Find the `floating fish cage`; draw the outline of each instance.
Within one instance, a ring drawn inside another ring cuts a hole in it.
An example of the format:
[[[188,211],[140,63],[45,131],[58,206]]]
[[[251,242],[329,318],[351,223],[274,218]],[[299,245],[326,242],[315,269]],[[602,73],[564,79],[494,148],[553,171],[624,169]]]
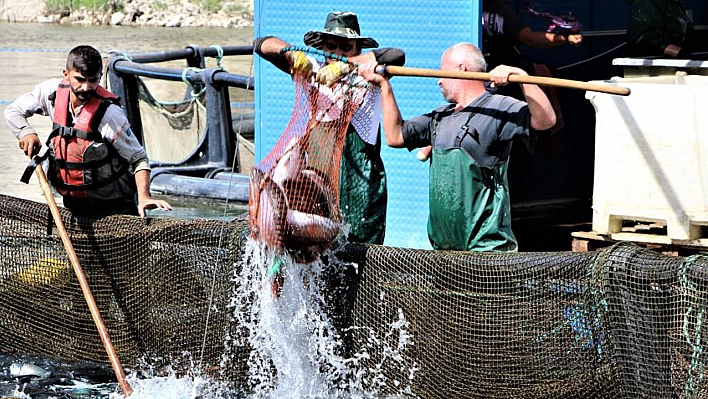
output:
[[[708,284],[706,257],[669,257],[625,243],[597,252],[517,253],[503,254],[431,251],[339,243],[325,255],[326,262],[348,272],[330,274],[322,278],[348,288],[341,292],[331,291],[336,305],[326,309],[342,340],[349,353],[362,354],[358,366],[363,370],[377,370],[379,376],[360,383],[382,396],[407,393],[422,398],[499,398],[682,397],[688,392],[699,396],[707,394],[700,374],[706,359],[700,338]],[[236,304],[232,301],[240,286],[237,277],[251,263],[245,255],[250,236],[247,221],[176,220],[113,216],[96,220],[62,211],[62,215],[118,355],[128,370],[175,370],[181,373],[200,373],[248,390],[252,348],[241,311],[251,308],[248,301]],[[106,364],[107,356],[57,234],[48,234],[47,206],[10,197],[0,198],[0,257],[3,261],[0,328],[0,351]]]

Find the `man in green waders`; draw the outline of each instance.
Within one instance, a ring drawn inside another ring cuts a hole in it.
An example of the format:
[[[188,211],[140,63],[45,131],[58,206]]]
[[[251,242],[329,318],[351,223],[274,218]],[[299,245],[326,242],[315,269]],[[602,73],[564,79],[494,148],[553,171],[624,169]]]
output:
[[[341,159],[339,199],[344,224],[349,225],[348,241],[381,245],[384,241],[387,199],[386,177],[383,162],[381,158],[378,120],[366,112],[371,109],[380,109],[375,95],[368,95],[355,113],[347,133]],[[357,15],[352,12],[332,12],[327,15],[324,29],[309,31],[304,35],[304,45],[345,57],[351,62],[359,64],[374,61],[381,64],[403,66],[406,57],[402,50],[394,48],[379,48],[378,42],[370,37],[362,36]],[[292,69],[301,68],[311,69],[316,74],[318,82],[336,80],[342,72],[328,67],[302,51],[281,52],[285,48],[289,48],[290,44],[274,36],[258,37],[254,42],[254,51],[259,55],[283,71],[290,73]],[[362,49],[373,48],[374,50],[362,53]],[[329,59],[324,63],[335,62]]]
[[[378,97],[371,91],[359,106],[353,117],[347,132],[341,158],[339,182],[339,202],[344,224],[349,225],[348,241],[361,243],[380,244],[384,242],[387,199],[386,176],[380,153],[381,147],[378,118],[366,110],[379,110]],[[304,44],[319,50],[345,57],[352,63],[362,64],[368,62],[402,66],[405,61],[405,52],[396,48],[380,48],[377,41],[361,34],[358,18],[354,12],[330,12],[326,17],[323,29],[307,31],[303,38]],[[343,337],[343,353],[351,354],[351,319],[358,278],[355,265],[330,262],[323,258],[325,265],[321,277],[323,294],[327,300],[327,312],[333,325]],[[286,73],[301,69],[310,70],[321,84],[336,81],[343,72],[335,68],[337,64],[332,60],[321,61],[302,51],[282,51],[291,45],[278,37],[266,36],[254,40],[254,52]],[[279,296],[283,281],[281,271],[281,259],[276,258],[269,272],[274,276],[272,289],[275,296]],[[363,49],[374,49],[364,53]]]
[[[513,139],[529,136],[530,127],[540,131],[555,125],[556,116],[548,99],[539,86],[523,84],[522,88],[526,103],[510,97],[487,93],[483,81],[442,78],[438,81],[443,96],[450,104],[438,108],[426,114],[404,121],[387,78],[375,73],[375,62],[359,67],[359,73],[369,81],[380,86],[383,115],[383,126],[388,146],[410,149],[432,146],[430,158],[430,182],[428,234],[433,248],[449,250],[493,251],[516,251],[518,246],[511,228],[510,202],[507,178],[507,168]],[[442,55],[441,70],[483,72],[486,68],[484,57],[477,47],[468,43],[459,43],[447,49]],[[528,75],[525,71],[519,68],[500,65],[490,72],[492,85],[507,85],[509,75]]]

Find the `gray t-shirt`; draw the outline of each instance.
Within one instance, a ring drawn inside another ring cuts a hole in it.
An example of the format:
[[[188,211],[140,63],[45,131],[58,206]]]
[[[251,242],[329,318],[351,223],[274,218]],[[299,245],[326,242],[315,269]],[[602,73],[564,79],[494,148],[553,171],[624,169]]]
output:
[[[490,94],[485,92],[461,111],[455,112],[453,103],[440,107],[429,113],[404,121],[402,131],[405,145],[410,150],[430,145],[439,149],[462,147],[476,162],[481,167],[493,167],[507,160],[513,139],[529,136],[530,113],[526,103],[510,97]]]

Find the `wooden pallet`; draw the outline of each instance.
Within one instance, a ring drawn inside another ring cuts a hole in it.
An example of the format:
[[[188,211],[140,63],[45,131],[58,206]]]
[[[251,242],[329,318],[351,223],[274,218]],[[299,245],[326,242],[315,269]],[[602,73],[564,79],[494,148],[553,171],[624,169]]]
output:
[[[629,217],[606,213],[595,210],[593,217],[593,225],[592,230],[604,234],[612,234],[624,232],[632,232],[636,229],[643,233],[649,230],[657,230],[648,233],[659,235],[665,235],[667,239],[683,242],[690,242],[705,238],[706,228],[708,228],[708,219],[704,216],[698,217],[696,216],[690,217],[681,213],[676,214],[660,211],[656,211],[651,215]]]
[[[678,256],[687,256],[695,254],[708,254],[708,239],[701,239],[689,241],[684,241],[674,240],[664,235],[651,233],[651,228],[647,229],[640,228],[638,229],[623,229],[621,233],[605,234],[601,234],[593,231],[587,232],[575,232],[571,233],[572,239],[572,252],[585,252],[598,250],[612,245],[620,241],[625,241],[632,242],[638,245],[667,255]]]

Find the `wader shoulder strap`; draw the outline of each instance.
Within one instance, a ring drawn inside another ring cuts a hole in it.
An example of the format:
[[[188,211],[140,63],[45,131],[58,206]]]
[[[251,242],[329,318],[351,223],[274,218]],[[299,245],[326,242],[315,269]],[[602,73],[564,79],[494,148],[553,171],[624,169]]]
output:
[[[469,125],[473,116],[477,114],[472,110],[475,108],[483,108],[490,100],[492,96],[488,94],[479,104],[470,110],[469,115],[465,124],[463,124],[458,132],[455,140],[454,147],[461,148],[462,141],[467,134],[479,144],[479,132],[474,128],[470,129]]]

